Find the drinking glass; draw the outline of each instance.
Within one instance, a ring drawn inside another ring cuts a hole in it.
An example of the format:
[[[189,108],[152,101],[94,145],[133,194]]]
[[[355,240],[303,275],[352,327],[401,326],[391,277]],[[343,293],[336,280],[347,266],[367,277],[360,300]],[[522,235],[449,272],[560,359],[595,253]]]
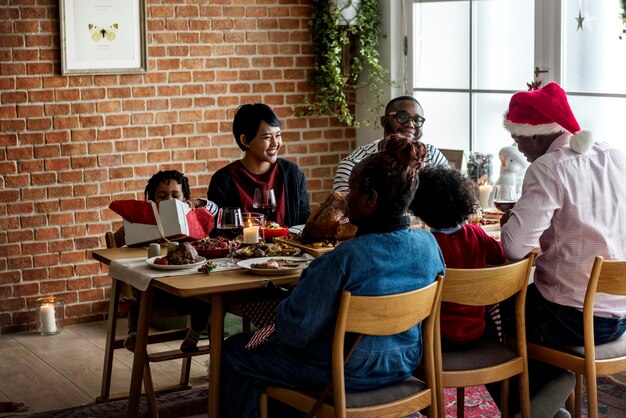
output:
[[[225,207],[219,209],[217,220],[217,230],[219,235],[224,237],[228,241],[229,249],[229,260],[222,265],[225,267],[233,267],[237,264],[233,261],[232,241],[242,233],[243,229],[243,223],[241,209],[237,207]]]
[[[502,185],[496,185],[494,195],[494,206],[499,210],[505,213],[512,210],[518,198],[515,184],[504,184]]]
[[[257,211],[265,215],[265,220],[267,221],[270,215],[275,211],[276,207],[276,201],[275,194],[273,189],[256,188],[254,192],[253,208]]]

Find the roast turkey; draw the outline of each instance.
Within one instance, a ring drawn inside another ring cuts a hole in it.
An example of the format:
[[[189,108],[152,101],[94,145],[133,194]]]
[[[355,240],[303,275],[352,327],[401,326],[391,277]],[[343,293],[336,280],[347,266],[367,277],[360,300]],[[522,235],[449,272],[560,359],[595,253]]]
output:
[[[166,257],[170,265],[176,265],[193,264],[199,260],[199,255],[197,251],[190,243],[184,242],[176,246],[170,251],[168,247],[168,252]]]
[[[310,243],[328,240],[345,240],[354,237],[357,227],[350,223],[346,213],[346,198],[337,192],[332,192],[329,196],[320,206],[318,210],[309,217],[302,232],[301,242],[306,243]]]

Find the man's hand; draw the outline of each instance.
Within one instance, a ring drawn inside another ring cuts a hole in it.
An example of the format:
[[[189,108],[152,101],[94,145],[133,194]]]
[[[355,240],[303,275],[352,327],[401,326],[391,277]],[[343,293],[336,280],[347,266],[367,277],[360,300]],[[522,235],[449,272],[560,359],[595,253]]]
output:
[[[501,227],[507,222],[510,217],[510,210],[509,212],[505,212],[500,219],[500,225]]]

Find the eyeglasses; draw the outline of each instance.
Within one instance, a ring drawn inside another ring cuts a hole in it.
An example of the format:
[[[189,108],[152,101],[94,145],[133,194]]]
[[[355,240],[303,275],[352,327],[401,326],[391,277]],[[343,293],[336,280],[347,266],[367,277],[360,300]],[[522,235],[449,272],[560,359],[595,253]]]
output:
[[[395,112],[389,112],[386,116],[395,116],[397,123],[404,124],[412,120],[414,125],[418,127],[422,127],[425,121],[425,118],[419,115],[410,116],[408,112],[402,110]]]

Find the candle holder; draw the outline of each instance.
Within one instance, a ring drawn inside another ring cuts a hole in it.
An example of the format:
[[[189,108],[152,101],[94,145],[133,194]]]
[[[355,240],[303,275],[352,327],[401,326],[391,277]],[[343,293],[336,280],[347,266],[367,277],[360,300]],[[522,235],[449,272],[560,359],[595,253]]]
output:
[[[245,212],[242,214],[243,228],[243,244],[255,244],[264,239],[264,235],[263,235],[265,223],[265,219],[264,215],[260,213],[250,212]]]
[[[59,334],[62,330],[64,325],[64,300],[53,296],[49,296],[36,299],[37,329],[40,335],[46,335],[46,336]]]

